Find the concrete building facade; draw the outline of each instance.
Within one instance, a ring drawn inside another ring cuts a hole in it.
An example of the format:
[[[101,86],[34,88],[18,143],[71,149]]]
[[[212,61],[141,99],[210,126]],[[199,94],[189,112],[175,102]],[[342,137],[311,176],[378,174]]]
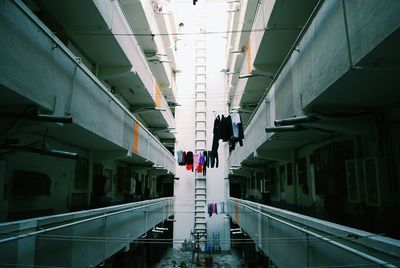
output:
[[[207,250],[227,252],[238,245],[249,243],[267,261],[262,263],[248,253],[243,253],[243,261],[250,267],[309,267],[357,265],[395,267],[400,264],[400,158],[398,70],[400,34],[400,2],[395,0],[207,1],[72,0],[68,1],[34,0],[0,0],[0,228],[0,266],[23,267],[122,267],[136,265],[147,267],[157,262],[163,243],[178,250],[188,248],[194,252]],[[192,171],[178,164],[178,151],[198,153],[211,150],[214,136],[214,121],[217,117],[240,114],[244,135],[243,145],[219,141],[219,168],[207,168],[207,173]],[[209,215],[209,204],[223,204],[224,213]]]

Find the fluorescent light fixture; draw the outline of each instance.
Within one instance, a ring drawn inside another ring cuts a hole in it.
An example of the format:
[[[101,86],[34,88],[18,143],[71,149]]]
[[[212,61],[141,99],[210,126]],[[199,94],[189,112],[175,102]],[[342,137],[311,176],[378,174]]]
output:
[[[230,167],[230,170],[237,170],[241,168],[241,166],[234,165]]]
[[[152,232],[157,233],[163,233],[163,231],[162,230],[152,229]]]
[[[164,167],[156,164],[155,163],[152,167],[155,169],[164,169]]]
[[[173,219],[172,219],[169,218],[165,220],[171,222],[177,222],[175,221],[177,220]]]
[[[163,227],[158,227],[156,226],[155,228],[156,230],[167,231],[168,229],[169,228]]]
[[[237,232],[232,232],[232,234],[242,234],[242,232],[240,231],[235,231]]]
[[[240,228],[234,228],[230,229],[230,231],[238,231],[242,229]]]

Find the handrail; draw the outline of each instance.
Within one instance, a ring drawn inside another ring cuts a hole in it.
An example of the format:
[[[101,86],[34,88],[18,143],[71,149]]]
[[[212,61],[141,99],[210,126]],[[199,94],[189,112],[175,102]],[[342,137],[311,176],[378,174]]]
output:
[[[310,16],[307,20],[305,24],[294,42],[288,53],[283,61],[280,66],[269,85],[260,99],[260,101],[249,118],[245,126],[244,125],[244,130],[246,130],[249,124],[255,115],[261,105],[263,99],[264,100],[265,99],[271,88],[273,86],[280,74],[283,70],[290,58],[293,52],[303,36],[308,29],[315,16],[318,12],[325,0],[320,0],[315,7]]]
[[[82,65],[77,59],[59,39],[51,32],[49,30],[42,22],[37,20],[36,18],[24,4],[20,2],[22,0],[15,0],[14,2],[20,9],[22,11],[50,38],[55,42],[60,49],[85,73],[117,104],[121,108],[136,122],[146,131],[148,135],[154,139],[167,153],[174,157],[171,152],[167,150],[163,144],[146,128],[144,126],[116,97],[98,80],[98,78],[93,75],[93,73],[88,70],[86,66]]]
[[[237,201],[240,199],[229,198],[229,201],[238,204],[247,208],[255,212],[268,218],[272,219],[292,228],[313,236],[335,246],[358,256],[374,263],[378,265],[390,268],[394,268],[398,266],[389,263],[383,260],[367,254],[343,244],[311,231],[288,222],[284,220],[278,218],[266,213],[262,212],[259,210],[255,209],[250,206]]]
[[[172,196],[168,198],[163,198],[154,202],[150,202],[147,204],[142,205],[129,208],[114,212],[106,213],[99,215],[76,221],[48,228],[42,229],[32,232],[11,237],[3,239],[0,239],[0,244],[17,240],[37,235],[44,233],[53,231],[68,227],[87,222],[102,218],[116,215],[151,206],[167,202],[174,199]],[[76,214],[76,212],[68,213],[62,215],[66,216]],[[114,207],[109,207],[109,209],[116,208]],[[15,222],[10,222],[8,224],[12,224]],[[87,212],[86,210],[82,212]],[[59,215],[53,216],[55,217]]]

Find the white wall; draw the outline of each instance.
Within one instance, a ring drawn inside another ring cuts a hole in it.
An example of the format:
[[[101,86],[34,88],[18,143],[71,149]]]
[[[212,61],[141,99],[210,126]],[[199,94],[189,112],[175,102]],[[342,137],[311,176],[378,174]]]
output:
[[[181,150],[188,151],[194,151],[195,144],[194,139],[195,116],[194,111],[194,86],[195,42],[193,36],[181,36],[177,42],[177,68],[183,72],[176,75],[177,91],[177,101],[181,106],[176,107],[175,115],[176,117],[176,144],[175,151]],[[176,176],[180,179],[174,183],[175,205],[175,217],[176,221],[174,224],[174,240],[190,239],[190,233],[194,226],[194,196],[195,174],[190,171],[187,171],[185,167],[177,166],[176,171]],[[195,11],[194,9],[189,12],[183,12],[191,7],[191,3],[178,3],[176,8],[177,12],[177,23],[183,22],[185,25],[183,31],[189,31],[190,27],[195,27],[191,23],[190,16]],[[174,248],[180,248],[180,245],[174,244]]]
[[[195,125],[194,95],[195,53],[195,40],[205,35],[181,35],[178,42],[177,61],[178,68],[182,73],[177,74],[177,102],[182,105],[176,108],[176,121],[177,137],[176,150],[195,151],[194,133]],[[224,89],[225,74],[219,71],[224,68],[225,59],[223,58],[226,43],[225,34],[211,34],[206,36],[207,60],[207,69],[206,74],[207,78],[207,123],[206,146],[207,150],[211,150],[213,125],[216,114],[227,115],[227,106]],[[190,233],[194,226],[194,197],[195,173],[186,170],[185,167],[177,166],[177,176],[181,179],[175,182],[175,190],[176,201],[175,209],[174,240],[190,239]],[[181,32],[198,32],[194,15],[206,17],[206,31],[226,31],[226,5],[225,1],[205,3],[200,1],[194,7],[191,2],[176,2],[177,18],[176,23],[184,22],[184,26]],[[228,155],[228,145],[220,141],[219,152],[219,168],[207,168],[207,202],[222,202],[229,193],[229,185],[228,180],[224,180],[224,173],[225,165]],[[208,239],[212,239],[212,233],[219,233],[219,239],[228,243],[220,245],[222,250],[229,250],[229,219],[223,215],[216,215],[207,219],[207,227]],[[182,246],[175,243],[176,249]]]

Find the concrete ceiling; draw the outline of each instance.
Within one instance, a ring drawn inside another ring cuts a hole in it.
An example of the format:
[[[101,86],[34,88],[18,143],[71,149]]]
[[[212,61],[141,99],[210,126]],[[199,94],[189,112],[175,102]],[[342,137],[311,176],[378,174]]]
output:
[[[137,34],[136,38],[139,43],[141,48],[145,55],[147,54],[149,62],[149,66],[153,73],[156,77],[159,84],[163,87],[170,87],[168,78],[166,74],[166,70],[167,66],[157,60],[163,60],[168,61],[168,57],[155,55],[156,56],[148,56],[154,53],[164,53],[164,51],[157,51],[163,48],[157,48],[154,38],[162,38],[158,36],[156,37],[152,35],[157,33],[153,33],[141,1],[137,0],[121,0],[121,4],[127,16],[132,29]]]
[[[99,65],[114,66],[125,66],[130,64],[123,51],[119,46],[117,41],[111,33],[109,28],[106,22],[98,11],[93,1],[70,0],[66,1],[38,0],[39,6],[54,18],[71,41],[79,46],[79,50],[83,52],[91,61]]]
[[[289,52],[302,28],[305,24],[311,13],[318,1],[317,0],[291,1],[277,0],[272,11],[271,16],[266,26],[267,30],[263,32],[262,39],[258,51],[255,51],[256,56],[253,63],[253,73],[261,76],[248,78],[245,87],[240,103],[241,107],[247,109],[254,109],[256,105],[261,99],[276,73]],[[246,123],[246,116],[242,119]],[[245,60],[244,58],[243,65]]]
[[[308,112],[330,113],[335,112],[347,112],[357,110],[378,108],[383,109],[388,109],[397,106],[400,101],[400,91],[398,87],[400,64],[400,53],[397,52],[400,45],[400,29],[397,29],[392,35],[387,38],[358,63],[354,69],[350,70],[307,106],[304,108]]]
[[[57,18],[57,22],[68,37],[81,52],[97,65],[98,71],[98,76],[110,86],[115,88],[120,95],[126,100],[128,106],[139,107],[154,107],[154,101],[151,95],[154,89],[148,90],[135,72],[129,60],[108,27],[107,23],[99,12],[93,1],[72,0],[64,1],[42,0],[37,0],[37,5],[53,17]],[[139,31],[149,32],[149,26],[140,1],[126,1],[127,6],[135,19],[135,31]],[[140,117],[144,120],[145,125],[156,127],[168,126],[160,111],[155,111]],[[157,51],[152,37],[144,36],[140,42],[144,50]],[[156,69],[163,68],[163,64],[149,64],[153,71],[153,74],[160,73],[165,73],[165,69]],[[161,86],[163,82],[169,84],[166,76],[160,81]],[[173,138],[173,135],[163,135],[162,138]]]

